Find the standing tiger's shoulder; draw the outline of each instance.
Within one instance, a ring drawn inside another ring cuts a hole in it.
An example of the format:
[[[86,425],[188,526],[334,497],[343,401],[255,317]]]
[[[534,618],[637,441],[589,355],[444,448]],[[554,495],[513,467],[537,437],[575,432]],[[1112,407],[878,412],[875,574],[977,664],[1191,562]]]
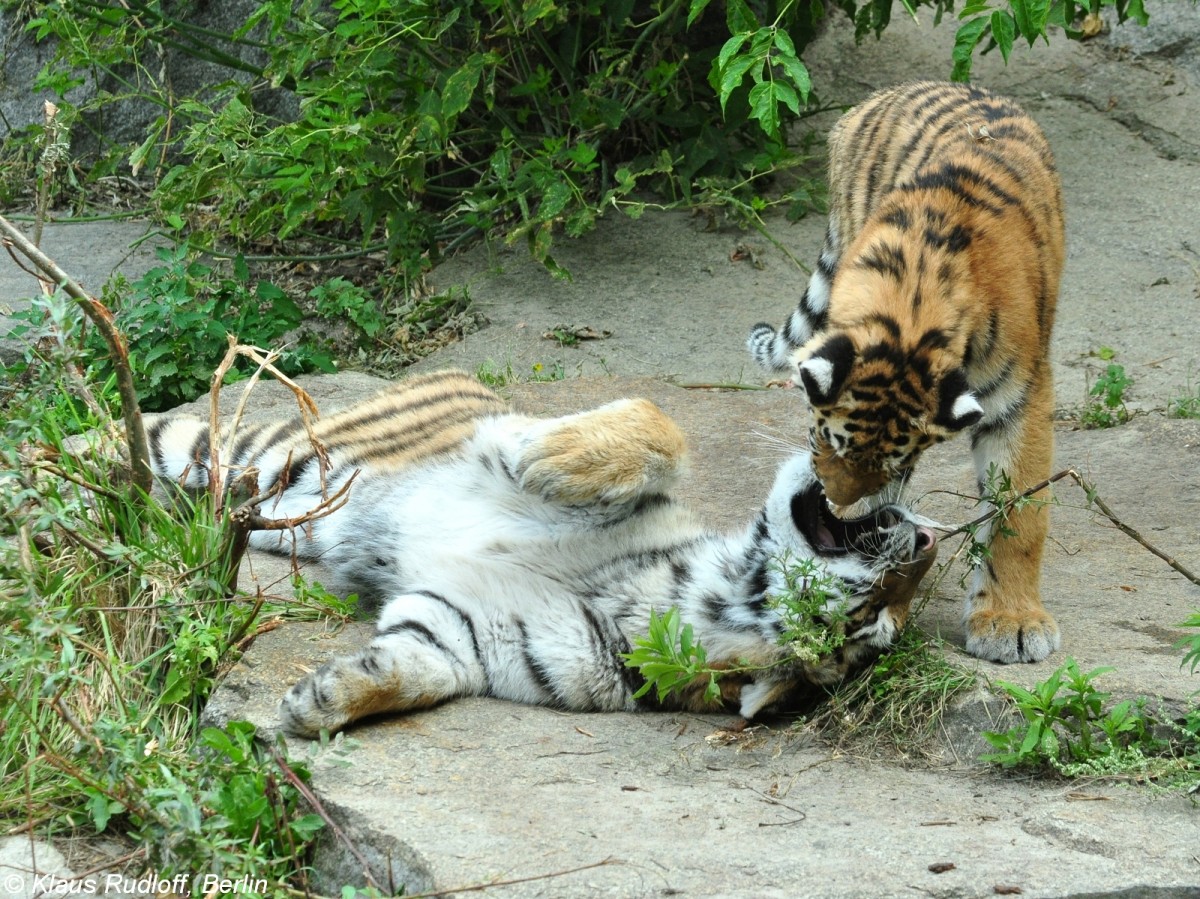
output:
[[[1062,191],[1051,147],[1040,127],[1016,101],[976,86],[919,80],[876,93],[844,115],[829,137],[831,213],[843,247],[847,247],[874,217],[888,218],[892,207],[922,208],[931,205],[942,208],[947,219],[970,218],[983,224],[990,217],[1017,224],[1034,238],[1041,254],[1061,257],[1063,252]],[[967,248],[968,233],[932,227],[926,230],[933,249]],[[903,213],[890,215],[895,222],[903,221]]]

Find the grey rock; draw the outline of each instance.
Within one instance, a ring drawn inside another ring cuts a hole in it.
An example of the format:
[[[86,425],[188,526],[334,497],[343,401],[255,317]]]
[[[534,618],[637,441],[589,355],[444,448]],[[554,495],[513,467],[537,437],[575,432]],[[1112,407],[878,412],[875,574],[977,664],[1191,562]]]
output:
[[[68,866],[61,852],[49,843],[26,836],[7,836],[0,839],[0,899],[32,899],[39,895],[52,895],[55,887],[70,882],[75,875]]]

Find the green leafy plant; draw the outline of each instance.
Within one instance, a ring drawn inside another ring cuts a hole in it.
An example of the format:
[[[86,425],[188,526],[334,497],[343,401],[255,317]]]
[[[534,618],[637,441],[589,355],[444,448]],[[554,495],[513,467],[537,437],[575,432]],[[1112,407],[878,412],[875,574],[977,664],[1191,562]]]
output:
[[[703,696],[706,701],[716,703],[720,697],[719,679],[726,675],[761,670],[798,661],[813,662],[837,649],[844,641],[845,614],[836,604],[845,594],[845,587],[836,577],[824,571],[810,558],[794,564],[787,555],[773,562],[786,583],[781,593],[767,596],[767,605],[779,613],[782,627],[779,642],[788,651],[772,664],[755,666],[740,663],[717,668],[708,665],[706,650],[694,637],[692,624],[683,622],[674,606],[661,614],[651,611],[647,634],[634,640],[634,649],[623,656],[628,667],[635,668],[646,681],[634,696],[639,698],[654,689],[660,702],[674,693],[707,678]]]
[[[639,698],[654,690],[659,702],[692,683],[707,678],[704,694],[705,701],[715,704],[721,696],[718,678],[721,672],[707,665],[707,652],[694,638],[692,625],[683,623],[676,608],[672,607],[660,615],[651,610],[647,634],[643,637],[635,637],[633,651],[622,656],[628,667],[636,668],[645,681],[633,698]]]
[[[812,85],[808,71],[797,55],[795,43],[785,27],[780,26],[795,3],[785,3],[770,25],[762,26],[744,0],[733,0],[727,4],[727,20],[731,36],[723,45],[712,64],[709,79],[717,93],[723,114],[731,96],[743,86],[748,75],[752,83],[746,98],[750,108],[749,117],[757,122],[768,137],[780,140],[782,123],[780,111],[784,107],[799,116],[802,106],[807,104]],[[692,0],[688,15],[688,26],[692,25],[711,0]]]
[[[1191,673],[1195,674],[1200,665],[1200,630],[1198,632],[1181,640],[1178,647],[1186,650],[1183,660],[1181,664],[1188,666]],[[1196,610],[1189,617],[1180,623],[1180,627],[1200,629],[1200,610]]]
[[[157,111],[142,138],[110,151],[155,182],[154,205],[172,226],[190,225],[193,243],[291,247],[327,241],[341,254],[380,250],[410,280],[467,240],[484,235],[524,241],[553,274],[566,275],[550,255],[554,231],[583,234],[606,209],[641,210],[647,187],[672,201],[691,202],[701,179],[715,179],[747,203],[746,182],[804,162],[786,148],[790,125],[806,113],[814,93],[802,55],[828,11],[815,0],[728,0],[652,0],[648,3],[454,2],[434,6],[415,0],[356,0],[352,2],[265,0],[233,32],[223,33],[195,22],[183,10],[141,0],[120,8],[90,0],[38,4],[26,27],[37,40],[54,40],[53,53],[34,86],[59,95],[64,127],[90,128],[115,105],[137,101]],[[1018,34],[1032,42],[1058,23],[1073,36],[1076,16],[1111,5],[1120,17],[1146,21],[1140,0],[1095,0],[1050,4],[1033,0],[972,1],[965,7],[954,56],[954,75],[965,79],[977,45],[996,46],[1006,55]],[[891,20],[893,0],[838,0],[855,25],[856,36],[881,35]],[[184,54],[213,67],[212,81],[188,95],[178,93],[163,56]],[[931,6],[937,20],[954,6],[947,0],[901,0],[907,13]],[[78,109],[67,98],[87,80],[105,87]],[[290,121],[266,110],[264,96],[296,109]],[[800,188],[789,205],[804,206],[808,189]],[[104,144],[103,127],[91,135]]]
[[[1084,673],[1070,657],[1061,667],[1031,689],[1000,681],[998,685],[1013,701],[1025,722],[1004,732],[985,732],[984,736],[996,750],[982,757],[1005,768],[1048,768],[1066,776],[1119,776],[1140,778],[1187,778],[1200,771],[1200,748],[1195,731],[1161,720],[1147,711],[1145,700],[1125,700],[1110,704],[1111,695],[1096,688],[1095,680],[1113,669],[1102,667]],[[1165,728],[1174,733],[1174,738],[1161,736],[1155,731]]]
[[[1085,34],[1076,24],[1086,16],[1097,16],[1103,8],[1111,8],[1122,23],[1131,18],[1141,25],[1147,24],[1148,18],[1142,0],[1066,0],[1052,3],[1047,0],[1004,0],[998,3],[991,0],[968,0],[958,14],[961,24],[957,30],[953,57],[954,65],[951,76],[954,80],[969,81],[971,72],[973,55],[982,42],[986,50],[998,49],[1007,63],[1015,40],[1019,37],[1025,39],[1031,48],[1039,38],[1048,42],[1048,29],[1053,26],[1061,27],[1070,38],[1078,39]]]
[[[1088,428],[1104,428],[1111,427],[1129,420],[1130,414],[1125,404],[1125,391],[1133,384],[1133,380],[1128,377],[1123,366],[1115,363],[1109,363],[1102,374],[1089,391],[1090,400],[1080,416],[1082,424]]]
[[[1194,386],[1190,381],[1187,386],[1179,390],[1178,394],[1169,400],[1167,406],[1167,414],[1169,418],[1190,419],[1200,419],[1200,386]]]
[[[837,577],[828,573],[812,558],[793,561],[788,553],[772,563],[784,580],[784,588],[780,593],[767,595],[767,606],[779,614],[781,627],[780,643],[801,661],[814,662],[835,651],[845,643],[845,625],[849,619],[844,608],[845,586]]]
[[[151,411],[167,409],[193,399],[207,391],[213,374],[228,350],[228,335],[234,335],[241,343],[270,348],[303,320],[303,311],[282,289],[266,281],[251,282],[248,267],[242,258],[235,258],[231,274],[225,275],[196,260],[182,247],[156,251],[161,264],[130,285],[120,278],[106,286],[102,299],[114,312],[117,325],[125,335],[144,408]],[[284,348],[277,366],[287,375],[315,369],[333,371],[332,359],[312,342]],[[97,338],[90,340],[100,377],[106,377],[111,365]],[[230,381],[240,376],[235,368]]]

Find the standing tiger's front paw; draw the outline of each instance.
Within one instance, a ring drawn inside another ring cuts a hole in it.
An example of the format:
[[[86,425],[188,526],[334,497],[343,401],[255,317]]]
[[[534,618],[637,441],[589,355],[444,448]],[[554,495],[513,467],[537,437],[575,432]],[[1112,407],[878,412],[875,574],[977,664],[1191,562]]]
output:
[[[970,613],[965,620],[967,652],[984,660],[1008,664],[1019,662],[1040,662],[1060,646],[1059,629],[1053,617],[1041,608],[1018,611],[1001,611],[985,609]]]

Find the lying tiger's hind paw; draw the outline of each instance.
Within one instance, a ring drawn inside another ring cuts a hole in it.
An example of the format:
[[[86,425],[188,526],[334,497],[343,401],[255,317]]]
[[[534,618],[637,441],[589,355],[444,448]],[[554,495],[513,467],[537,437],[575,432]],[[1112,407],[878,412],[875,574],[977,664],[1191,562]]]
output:
[[[1008,664],[1019,662],[1040,662],[1060,647],[1061,640],[1058,627],[1053,617],[1042,609],[1032,609],[1020,611],[997,611],[984,609],[973,612],[965,618],[966,646],[968,653],[981,659]]]
[[[674,421],[647,399],[628,399],[610,403],[595,410],[543,423],[546,430],[537,430],[522,451],[519,472],[523,488],[562,504],[623,503],[670,488],[682,472],[686,461],[686,439]]]
[[[333,734],[360,718],[375,714],[419,706],[419,702],[405,701],[395,673],[382,668],[373,649],[369,648],[353,656],[336,657],[308,675],[289,689],[281,701],[279,711],[283,730],[292,735],[313,739],[323,730]]]

